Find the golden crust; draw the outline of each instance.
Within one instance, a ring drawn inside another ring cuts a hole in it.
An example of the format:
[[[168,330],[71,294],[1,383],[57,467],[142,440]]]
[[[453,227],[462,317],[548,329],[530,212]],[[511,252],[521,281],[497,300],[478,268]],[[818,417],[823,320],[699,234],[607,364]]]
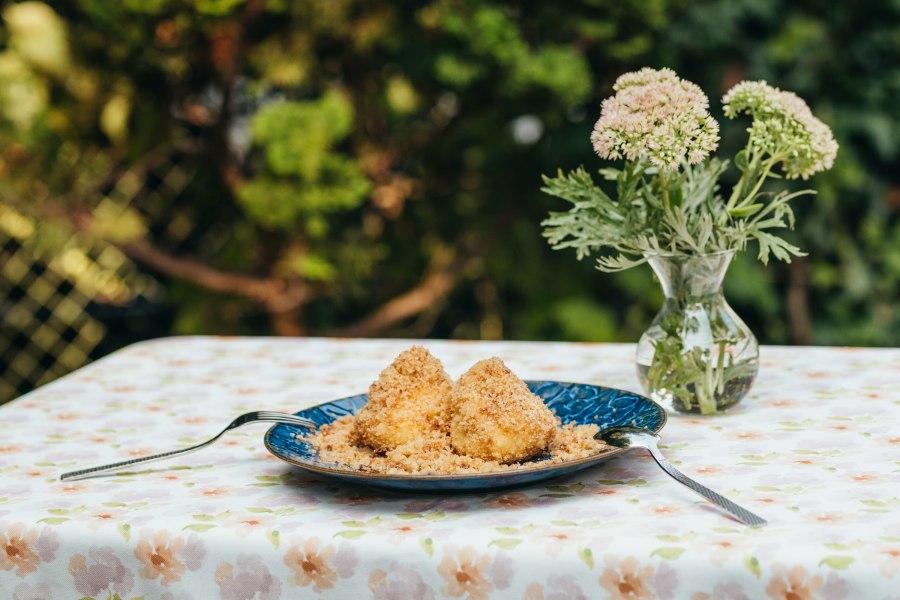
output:
[[[448,435],[436,434],[406,443],[384,453],[379,453],[368,447],[358,443],[355,432],[355,416],[346,415],[310,434],[299,434],[316,448],[322,460],[339,464],[360,472],[384,474],[414,474],[419,475],[481,473],[504,471],[513,471],[534,466],[528,462],[506,464],[458,454],[451,448]],[[576,425],[569,423],[556,431],[548,449],[549,457],[541,465],[556,464],[592,455],[607,449],[606,444],[592,437],[600,428],[596,425]]]
[[[416,440],[428,437],[435,432],[444,433],[448,430],[447,399],[452,383],[439,360],[421,346],[413,346],[396,357],[392,364],[383,371],[375,382],[370,386],[367,403],[357,414],[355,422],[355,433],[359,441],[377,451],[384,452]]]
[[[559,420],[497,357],[479,362],[452,385],[440,362],[421,347],[415,346],[398,356],[370,387],[368,403],[355,415],[347,415],[304,436],[316,448],[323,460],[342,464],[362,472],[390,474],[452,474],[490,472],[528,468],[532,463],[519,462],[546,452],[541,464],[554,464],[595,454],[607,448],[604,443],[592,438],[599,428],[595,425],[559,425]]]
[[[450,409],[451,413],[450,436],[453,449],[467,456],[507,463],[525,460],[540,454],[546,450],[559,426],[558,420],[539,397],[530,392],[525,383],[515,375],[500,359],[495,357],[478,362],[459,378],[450,395]]]

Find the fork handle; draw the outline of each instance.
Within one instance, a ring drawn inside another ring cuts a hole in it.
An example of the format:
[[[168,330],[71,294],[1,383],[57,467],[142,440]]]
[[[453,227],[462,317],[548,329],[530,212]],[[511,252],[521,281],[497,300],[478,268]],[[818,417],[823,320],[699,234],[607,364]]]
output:
[[[645,447],[659,466],[669,475],[677,481],[729,513],[743,523],[751,527],[760,527],[766,525],[768,521],[731,501],[682,473],[665,458],[654,444],[648,443]]]
[[[195,451],[209,445],[218,439],[219,436],[203,443],[190,447],[124,461],[69,472],[65,473],[60,476],[60,481],[69,481],[82,479],[99,474],[118,470],[127,467],[138,464],[146,463],[170,458]]]

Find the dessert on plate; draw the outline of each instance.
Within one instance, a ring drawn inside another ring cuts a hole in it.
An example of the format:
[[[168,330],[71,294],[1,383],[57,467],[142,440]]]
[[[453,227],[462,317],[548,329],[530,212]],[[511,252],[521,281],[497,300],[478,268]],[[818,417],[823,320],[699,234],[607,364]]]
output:
[[[413,346],[396,357],[370,386],[367,402],[356,414],[343,416],[311,433],[298,434],[315,447],[322,459],[357,471],[384,474],[412,474],[421,475],[482,473],[533,467],[532,459],[540,459],[542,465],[559,463],[595,454],[607,448],[603,442],[592,437],[600,428],[596,425],[560,424],[558,417],[497,357],[478,361],[453,384],[440,361],[421,346]]]
[[[446,433],[448,424],[447,413],[447,400],[452,383],[441,363],[422,346],[413,346],[399,355],[395,359],[370,386],[366,405],[356,414],[354,430],[359,441],[376,451],[383,452],[413,441],[429,437],[435,432]]]
[[[450,438],[453,449],[462,454],[478,458],[506,463],[518,462],[540,455],[549,446],[559,425],[559,421],[539,397],[532,393],[524,383],[499,358],[493,357],[478,362],[459,378],[452,388],[449,402],[451,415]]]

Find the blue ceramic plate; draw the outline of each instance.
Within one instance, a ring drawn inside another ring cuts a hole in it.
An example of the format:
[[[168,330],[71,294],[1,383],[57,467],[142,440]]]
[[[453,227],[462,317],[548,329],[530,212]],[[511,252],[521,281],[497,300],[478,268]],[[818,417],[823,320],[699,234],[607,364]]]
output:
[[[344,481],[392,490],[424,492],[462,492],[499,489],[529,484],[569,474],[608,459],[625,450],[616,448],[594,455],[562,463],[548,464],[541,457],[528,462],[525,467],[515,470],[484,473],[449,475],[391,475],[362,472],[343,465],[323,461],[313,447],[303,439],[295,436],[303,430],[294,426],[280,424],[270,428],[265,437],[266,448],[278,458],[304,469]],[[526,381],[529,388],[553,410],[563,423],[598,424],[602,429],[622,425],[643,427],[658,433],[667,422],[664,409],[646,397],[627,391],[585,384],[544,381]],[[321,425],[330,423],[342,416],[355,413],[367,402],[367,394],[362,394],[325,403],[296,413]]]

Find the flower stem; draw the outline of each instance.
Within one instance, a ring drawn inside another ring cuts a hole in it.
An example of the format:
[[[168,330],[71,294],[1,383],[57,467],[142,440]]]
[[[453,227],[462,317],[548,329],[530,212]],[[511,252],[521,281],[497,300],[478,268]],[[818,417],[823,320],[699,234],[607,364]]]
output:
[[[670,202],[668,190],[668,183],[664,173],[664,169],[660,169],[658,173],[662,195],[663,203],[664,207],[668,209]]]
[[[756,183],[752,190],[742,201],[738,203],[736,207],[740,207],[752,203],[753,200],[771,171],[772,168],[779,158],[773,156],[773,157],[766,161],[765,166]]]

